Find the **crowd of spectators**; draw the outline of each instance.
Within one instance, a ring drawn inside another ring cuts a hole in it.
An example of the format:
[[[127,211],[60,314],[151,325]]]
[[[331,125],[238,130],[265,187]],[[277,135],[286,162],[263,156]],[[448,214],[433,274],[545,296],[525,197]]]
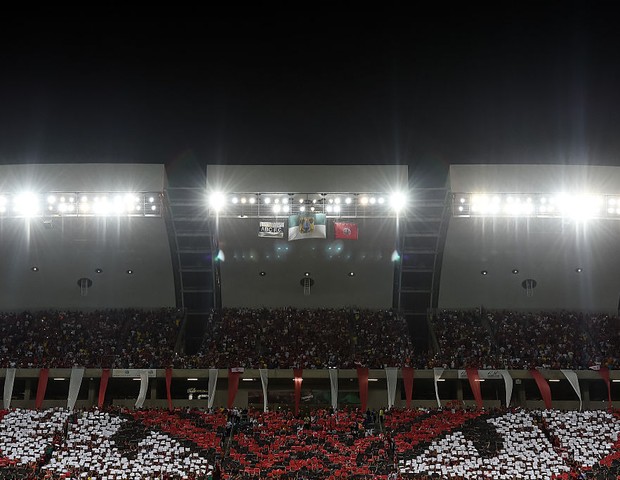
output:
[[[256,411],[179,409],[171,411],[163,410],[92,409],[72,412],[63,409],[39,410],[0,410],[0,479],[60,479],[64,478],[198,480],[220,477],[230,479],[348,479],[435,478],[476,479],[481,478],[547,480],[590,478],[615,478],[620,471],[620,417],[618,412],[505,409],[485,410],[462,409],[452,405],[443,409],[387,410],[381,422],[368,412],[352,409],[334,411],[330,409],[309,410],[297,416],[288,411],[260,412]]]
[[[445,311],[433,318],[433,327],[439,349],[428,366],[433,367],[438,366],[446,368],[461,368],[465,367],[488,368],[492,366],[494,362],[492,355],[493,346],[488,330],[481,324],[479,316],[473,311]]]
[[[311,369],[332,367],[351,368],[358,366],[367,366],[371,368],[381,368],[388,366],[414,365],[420,356],[426,358],[426,351],[416,356],[404,319],[390,310],[330,309],[307,309],[283,308],[279,309],[222,309],[219,320],[214,316],[200,350],[196,355],[178,359],[174,366],[198,367],[202,368],[238,366],[248,368],[288,368],[295,367]]]
[[[497,368],[520,369],[545,368],[550,369],[584,369],[605,366],[612,368],[620,364],[620,319],[604,314],[584,314],[564,311],[529,313],[522,312],[473,310],[469,311],[441,311],[434,316],[431,323],[437,342],[438,350],[429,363],[431,367],[493,369]]]
[[[128,368],[151,368],[169,365],[174,357],[174,348],[181,321],[180,313],[174,309],[163,309],[152,311],[125,309],[87,312],[65,311],[49,311],[0,314],[0,367],[34,368],[41,367],[69,368],[74,366]]]
[[[185,354],[179,340],[183,315],[173,308],[150,311],[133,309],[86,312],[52,311],[0,314],[0,367],[36,368],[43,367],[69,368],[75,366],[113,368],[223,368],[234,367],[257,368],[354,368],[358,366],[373,368],[411,366],[417,368],[441,367],[445,368],[520,369],[543,368],[550,369],[620,368],[620,319],[606,314],[588,314],[558,311],[533,313],[502,311],[441,311],[431,317],[431,330],[434,341],[431,350],[414,349],[405,319],[391,310],[372,310],[351,308],[333,309],[302,309],[290,308],[239,309],[225,308],[211,314],[201,346],[196,354]]]

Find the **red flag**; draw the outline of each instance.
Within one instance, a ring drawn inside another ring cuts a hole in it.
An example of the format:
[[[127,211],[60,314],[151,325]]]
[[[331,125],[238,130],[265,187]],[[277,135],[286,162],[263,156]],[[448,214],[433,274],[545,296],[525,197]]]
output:
[[[35,405],[35,409],[40,409],[42,405],[45,395],[47,384],[48,383],[49,369],[47,368],[40,369],[38,385],[36,396]]]
[[[358,227],[356,223],[351,223],[335,222],[334,225],[335,239],[341,239],[358,240]]]

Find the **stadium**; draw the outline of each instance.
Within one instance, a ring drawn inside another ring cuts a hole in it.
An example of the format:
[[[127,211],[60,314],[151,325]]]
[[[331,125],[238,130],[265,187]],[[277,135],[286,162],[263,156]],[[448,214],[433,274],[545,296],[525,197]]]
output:
[[[159,164],[90,164],[0,165],[0,383],[4,391],[0,422],[0,478],[196,479],[209,478],[463,478],[535,479],[616,478],[620,469],[619,300],[620,167],[537,165],[452,165],[444,186],[427,188],[403,165],[208,165],[201,178],[179,182]]]

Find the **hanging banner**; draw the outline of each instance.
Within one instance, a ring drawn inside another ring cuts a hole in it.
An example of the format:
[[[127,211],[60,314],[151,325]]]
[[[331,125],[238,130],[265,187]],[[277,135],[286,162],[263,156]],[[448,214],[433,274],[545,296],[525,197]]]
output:
[[[209,409],[213,408],[215,397],[217,382],[219,370],[212,367],[209,371],[208,395],[208,407]]]
[[[358,225],[354,223],[334,222],[334,238],[337,239],[358,240]]]
[[[228,377],[228,394],[227,407],[228,409],[232,408],[238,390],[239,382],[239,378],[242,372],[241,372],[236,368],[229,368]]]
[[[156,378],[156,369],[112,369],[112,378],[135,378],[140,376],[142,371],[147,372],[148,377],[152,378]]]
[[[108,383],[110,376],[110,369],[107,368],[102,370],[102,375],[100,380],[100,384],[98,398],[98,408],[100,409],[103,407]]]
[[[330,368],[328,369],[330,381],[331,405],[333,410],[336,411],[338,408],[338,370],[335,368]]]
[[[298,368],[293,368],[294,378],[294,383],[295,405],[295,415],[299,415],[299,407],[301,396],[301,388],[303,380],[302,375],[304,369]]]
[[[135,403],[135,408],[142,408],[147,395],[148,390],[149,376],[147,369],[140,369],[139,372],[140,384],[140,388],[139,393],[137,399]]]
[[[396,367],[385,367],[386,378],[387,382],[388,405],[388,409],[394,407],[396,395],[397,376],[398,370]]]
[[[265,238],[284,238],[284,222],[279,222],[259,221],[258,237]]]
[[[40,409],[42,405],[45,395],[47,384],[48,383],[49,369],[47,368],[40,369],[37,391],[35,402],[35,408]]]
[[[301,213],[298,215],[290,215],[288,222],[288,241],[314,238],[325,239],[326,237],[326,214],[307,214]]]
[[[84,372],[84,368],[72,368],[70,377],[69,390],[67,402],[67,407],[69,411],[73,411],[76,403],[81,385],[83,378]]]
[[[414,367],[403,367],[402,369],[403,381],[405,390],[406,402],[406,408],[409,409],[411,408],[412,397],[414,376]]]
[[[609,369],[606,367],[601,367],[598,371],[600,375],[605,382],[607,387],[608,393],[608,408],[612,407],[611,393],[610,382],[610,376]]]
[[[264,412],[268,412],[268,376],[268,370],[266,369],[259,369],[259,373],[260,375],[263,393],[263,410]]]
[[[439,397],[438,386],[438,382],[442,375],[444,371],[444,368],[435,367],[433,370],[434,385],[436,396],[437,404],[440,409],[441,407],[441,402]]]
[[[167,367],[165,372],[166,376],[166,390],[167,400],[168,410],[172,412],[173,408],[171,393],[172,369],[171,367]]]
[[[509,370],[478,370],[478,375],[479,379],[492,380],[499,379],[503,379],[505,384],[506,396],[506,406],[508,407],[510,403],[512,394],[513,386],[513,380],[508,371]],[[461,368],[458,372],[458,378],[463,380],[469,378],[466,370]]]
[[[10,407],[12,396],[16,372],[16,368],[7,368],[6,373],[4,386],[3,405],[4,409],[9,409]]]
[[[357,372],[359,387],[359,391],[361,404],[361,408],[362,412],[366,412],[367,408],[368,392],[368,368],[364,367],[358,367]]]
[[[573,388],[579,399],[580,406],[578,411],[582,411],[582,398],[580,390],[579,381],[577,375],[574,371],[566,369],[561,369],[561,371],[569,382]]]
[[[541,373],[536,369],[531,369],[529,372],[535,380],[545,404],[545,409],[551,409],[552,403],[550,388],[548,383]]]
[[[478,369],[471,368],[466,369],[467,375],[471,389],[473,393],[478,409],[482,409],[483,405],[482,397],[481,392],[480,379]]]
[[[508,408],[510,404],[513,388],[513,380],[508,371],[509,370],[499,370],[500,375],[503,377],[505,385],[506,397],[506,408]]]

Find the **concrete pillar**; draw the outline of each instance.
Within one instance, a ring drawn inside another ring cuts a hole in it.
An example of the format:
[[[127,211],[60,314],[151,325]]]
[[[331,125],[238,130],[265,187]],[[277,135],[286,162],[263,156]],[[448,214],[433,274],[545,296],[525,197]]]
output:
[[[31,383],[32,379],[30,378],[26,378],[25,381],[24,400],[27,401],[31,400]]]
[[[462,403],[463,401],[463,387],[462,383],[464,383],[460,380],[457,380],[457,400]]]
[[[586,380],[580,382],[580,387],[582,398],[583,410],[587,410],[591,409],[590,390],[590,381]]]
[[[88,402],[91,406],[96,404],[96,399],[95,401],[96,395],[96,390],[94,377],[89,379],[88,394]]]

